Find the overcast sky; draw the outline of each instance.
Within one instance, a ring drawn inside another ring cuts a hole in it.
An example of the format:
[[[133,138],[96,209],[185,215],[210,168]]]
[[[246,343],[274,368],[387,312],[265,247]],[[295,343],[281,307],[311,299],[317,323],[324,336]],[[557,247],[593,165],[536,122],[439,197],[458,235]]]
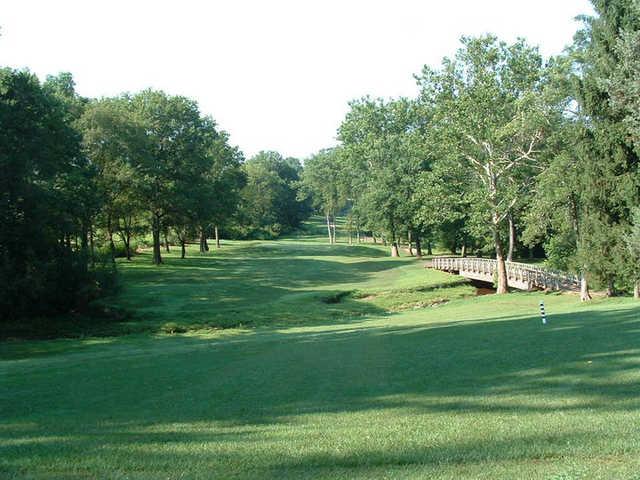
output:
[[[196,98],[203,112],[211,115],[248,157],[261,150],[277,150],[287,156],[303,158],[320,149],[335,144],[336,129],[347,111],[347,101],[367,94],[384,97],[413,96],[418,92],[413,77],[425,63],[435,67],[443,57],[455,53],[460,36],[491,32],[510,42],[520,35],[539,46],[544,55],[558,54],[570,42],[577,27],[574,16],[592,11],[588,0],[386,0],[232,0],[216,1],[102,0],[66,1],[2,0],[0,7],[0,65],[29,69],[41,77],[62,71],[72,72],[80,95],[92,97],[116,95],[124,91],[135,92],[148,87]]]

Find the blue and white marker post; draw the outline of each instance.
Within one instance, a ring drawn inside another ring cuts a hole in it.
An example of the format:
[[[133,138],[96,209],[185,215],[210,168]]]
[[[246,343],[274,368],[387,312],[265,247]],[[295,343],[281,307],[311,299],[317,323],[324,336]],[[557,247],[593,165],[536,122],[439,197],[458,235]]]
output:
[[[547,321],[545,311],[544,301],[540,301],[540,311],[543,325],[546,325]]]

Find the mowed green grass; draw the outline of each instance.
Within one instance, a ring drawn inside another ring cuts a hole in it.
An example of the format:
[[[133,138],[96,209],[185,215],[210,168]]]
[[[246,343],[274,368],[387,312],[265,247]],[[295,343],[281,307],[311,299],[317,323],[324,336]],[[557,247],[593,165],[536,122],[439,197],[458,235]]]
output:
[[[277,241],[224,242],[221,249],[212,248],[207,255],[199,255],[196,246],[190,246],[187,259],[179,259],[179,250],[175,248],[168,254],[164,253],[164,265],[160,268],[151,265],[150,253],[142,253],[131,262],[119,261],[123,287],[118,297],[106,301],[131,313],[131,319],[109,327],[117,332],[163,331],[166,323],[197,331],[211,329],[323,323],[424,307],[458,298],[473,296],[476,290],[463,279],[424,268],[425,262],[408,256],[397,259],[388,256],[388,247],[370,244],[350,245],[345,243],[327,245],[320,225],[314,222],[309,224],[304,236]]]
[[[404,291],[434,299],[433,292],[465,287],[442,287],[448,280],[408,259],[395,260],[380,256],[348,255],[346,245],[333,250],[305,238],[273,243],[227,245],[229,252],[200,260],[220,268],[211,274],[210,306],[246,314],[254,328],[193,331],[180,335],[146,333],[117,337],[3,343],[0,366],[0,478],[50,479],[81,478],[137,479],[386,478],[586,479],[639,478],[640,464],[640,307],[630,299],[599,300],[582,306],[574,296],[536,293],[460,298],[438,306],[396,308],[389,292]],[[169,259],[168,265],[156,269],[137,262],[127,269],[120,301],[133,308],[154,300],[158,305],[149,313],[189,325],[219,321],[218,313],[199,321],[193,301],[176,298],[189,293],[187,275],[202,297],[207,287],[194,258],[190,267],[177,267],[178,259]],[[368,294],[371,312],[355,312],[341,304],[324,304],[318,296],[352,290]],[[237,287],[241,260],[251,261],[254,280],[246,280],[246,290],[224,293],[224,261],[236,271],[225,278]],[[538,301],[545,300],[550,322],[543,327],[538,316]],[[308,276],[286,265],[309,258]],[[335,268],[351,275],[349,281],[335,275]],[[314,267],[312,260],[331,262],[326,268]],[[255,304],[261,297],[264,319]],[[186,320],[181,319],[181,308],[188,309]],[[333,315],[328,308],[347,308]],[[277,318],[289,308],[291,317]],[[150,282],[157,275],[156,291]]]

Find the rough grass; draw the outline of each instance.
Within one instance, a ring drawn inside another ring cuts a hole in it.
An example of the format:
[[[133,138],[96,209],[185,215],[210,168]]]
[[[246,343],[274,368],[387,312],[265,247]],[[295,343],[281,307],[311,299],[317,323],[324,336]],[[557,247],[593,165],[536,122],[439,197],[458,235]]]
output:
[[[178,267],[178,258],[159,268],[135,262],[125,273],[126,288],[120,300],[133,308],[157,301],[150,315],[188,326],[207,313],[196,299],[207,294],[205,276],[210,274],[211,292],[203,304],[247,316],[257,328],[178,334],[139,334],[120,337],[3,342],[0,353],[0,478],[48,479],[85,478],[140,479],[282,478],[589,479],[639,478],[640,463],[640,307],[630,299],[599,300],[582,306],[574,296],[533,293],[451,299],[448,304],[389,313],[394,290],[432,298],[465,286],[452,286],[408,260],[342,255],[315,242],[290,240],[284,243],[252,245],[262,249],[254,255],[240,243],[221,256]],[[237,290],[243,259],[252,263],[248,270],[258,277]],[[538,301],[546,302],[549,324],[543,327],[538,316]],[[320,299],[344,291],[352,292],[331,305]],[[354,304],[373,309],[350,317]],[[289,265],[294,258],[308,268],[301,271]],[[335,274],[337,269],[352,276],[348,281]],[[278,269],[259,269],[275,260]],[[218,312],[205,322],[224,317]]]

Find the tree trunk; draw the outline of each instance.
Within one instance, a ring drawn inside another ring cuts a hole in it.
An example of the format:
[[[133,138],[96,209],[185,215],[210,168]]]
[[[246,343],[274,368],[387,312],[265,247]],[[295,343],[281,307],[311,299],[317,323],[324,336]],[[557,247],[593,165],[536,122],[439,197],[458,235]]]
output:
[[[206,230],[204,227],[200,229],[200,253],[202,254],[206,253],[209,249],[206,236]]]
[[[432,254],[433,256],[432,247],[431,239],[428,239],[427,242],[427,255],[431,256]]]
[[[81,250],[83,254],[86,258],[88,257],[89,243],[88,238],[88,234],[89,228],[88,228],[86,220],[83,220],[81,226],[81,236],[80,240]]]
[[[181,259],[184,259],[186,256],[186,242],[184,239],[180,239],[181,249]]]
[[[580,297],[582,302],[588,301],[592,298],[589,292],[588,281],[587,283],[587,278],[584,272],[583,272],[581,276],[581,280],[580,283],[581,287],[580,292]]]
[[[161,232],[160,221],[160,217],[156,214],[154,214],[152,222],[153,249],[153,263],[157,265],[162,263],[161,251],[160,238]]]
[[[421,258],[422,257],[422,253],[420,236],[418,235],[416,235],[415,244],[416,256],[417,258]]]
[[[467,256],[467,247],[466,242],[463,242],[461,249],[461,257],[466,258]]]
[[[166,229],[163,233],[163,237],[165,246],[166,252],[170,252],[170,248],[168,240],[168,235]]]
[[[377,240],[375,235],[372,231],[372,236],[373,244],[377,244]]]
[[[336,221],[335,215],[332,215],[332,225],[331,223],[332,231],[332,244],[335,244],[336,242],[336,225],[335,221]]]
[[[509,235],[509,246],[507,258],[507,261],[512,262],[513,260],[514,248],[515,250],[516,233],[512,215],[510,214],[508,215]]]
[[[130,243],[130,235],[125,232],[122,237],[125,248],[125,252],[127,260],[130,261],[132,256],[131,252]]]
[[[107,230],[109,241],[109,246],[111,255],[111,259],[114,264],[115,262],[115,245],[113,239],[113,230],[111,214],[110,213],[107,217]]]
[[[497,273],[498,274],[496,294],[504,294],[508,293],[508,281],[507,277],[506,264],[501,246],[496,246]]]
[[[613,278],[609,277],[611,278],[608,278],[607,283],[606,296],[608,297],[612,297],[615,295],[615,291]]]
[[[113,238],[113,233],[109,227],[108,229],[109,245],[111,256],[112,261],[115,262],[116,251],[115,244]]]
[[[221,248],[219,234],[218,226],[216,225],[214,228],[215,235],[216,247],[217,249]]]
[[[399,257],[398,238],[396,234],[395,224],[394,224],[393,220],[390,221],[391,229],[391,239],[390,237],[391,243],[391,256],[394,257]]]
[[[91,223],[89,227],[89,235],[90,251],[91,267],[95,266],[95,250],[94,241],[93,228],[93,224]]]
[[[409,254],[410,256],[414,256],[413,249],[412,238],[411,231],[408,231],[408,242]]]
[[[330,216],[327,212],[326,217],[326,223],[328,232],[329,244],[333,244],[333,239],[331,227]]]
[[[640,280],[639,280],[635,282],[634,287],[634,299],[639,300],[640,300]]]
[[[495,246],[497,266],[497,285],[496,294],[504,294],[508,293],[508,282],[505,259],[499,233],[498,213],[493,213],[493,237]]]
[[[119,232],[120,236],[125,248],[125,252],[127,260],[130,261],[132,256],[131,247],[131,230],[127,227],[125,222],[125,226],[123,228],[119,228]]]

